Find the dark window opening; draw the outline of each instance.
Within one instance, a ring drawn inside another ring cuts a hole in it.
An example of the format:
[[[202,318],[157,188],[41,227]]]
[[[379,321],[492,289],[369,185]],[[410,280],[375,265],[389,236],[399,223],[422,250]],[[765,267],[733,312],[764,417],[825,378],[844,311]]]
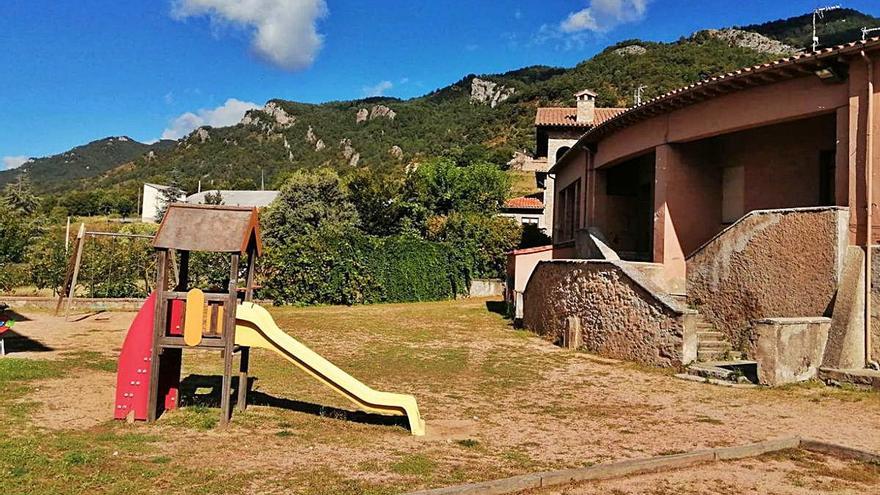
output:
[[[573,241],[580,216],[580,186],[581,188],[580,179],[561,190],[558,195],[557,202],[558,208],[556,226],[554,238],[559,242]]]

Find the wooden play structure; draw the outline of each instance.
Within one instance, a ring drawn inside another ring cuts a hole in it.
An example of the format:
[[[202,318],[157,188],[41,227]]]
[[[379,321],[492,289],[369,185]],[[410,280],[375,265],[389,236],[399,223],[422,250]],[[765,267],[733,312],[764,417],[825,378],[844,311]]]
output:
[[[268,311],[253,302],[255,262],[262,250],[257,209],[207,205],[173,204],[168,209],[153,242],[158,257],[156,287],[131,325],[119,359],[117,382],[115,417],[119,419],[155,421],[164,410],[175,409],[178,404],[183,349],[199,349],[217,351],[223,361],[220,406],[220,425],[228,424],[232,413],[232,379],[234,356],[239,355],[237,408],[244,411],[247,403],[250,351],[251,347],[271,350],[344,397],[366,412],[407,417],[411,433],[423,436],[425,429],[415,398],[409,395],[375,391],[349,375],[277,327]],[[189,287],[189,255],[194,252],[226,253],[229,260],[229,279],[227,292],[209,292]],[[173,249],[178,259],[177,285],[171,289],[169,281],[169,261]],[[246,269],[241,273],[242,258],[247,258]]]

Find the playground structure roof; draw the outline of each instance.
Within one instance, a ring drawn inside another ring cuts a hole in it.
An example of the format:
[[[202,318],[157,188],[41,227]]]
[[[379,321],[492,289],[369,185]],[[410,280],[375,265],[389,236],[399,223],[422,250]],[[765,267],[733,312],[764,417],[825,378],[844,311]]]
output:
[[[173,249],[187,251],[231,253],[246,254],[251,248],[260,256],[262,247],[257,208],[218,205],[200,205],[173,203],[168,208],[153,242],[153,246],[158,249]]]

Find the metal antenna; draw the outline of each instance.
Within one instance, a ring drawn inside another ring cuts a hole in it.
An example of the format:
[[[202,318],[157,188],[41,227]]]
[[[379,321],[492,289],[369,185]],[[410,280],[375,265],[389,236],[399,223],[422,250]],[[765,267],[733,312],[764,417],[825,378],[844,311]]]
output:
[[[637,106],[641,104],[643,91],[646,87],[645,85],[640,85],[635,89],[634,94],[634,100],[635,106]]]
[[[880,31],[880,27],[876,27],[872,28],[863,27],[861,28],[862,36],[862,41],[866,41],[869,33]]]
[[[831,6],[821,7],[814,10],[812,14],[812,51],[816,51],[819,45],[819,39],[817,35],[816,28],[816,22],[817,18],[824,19],[825,12],[841,9],[841,5],[833,5]]]

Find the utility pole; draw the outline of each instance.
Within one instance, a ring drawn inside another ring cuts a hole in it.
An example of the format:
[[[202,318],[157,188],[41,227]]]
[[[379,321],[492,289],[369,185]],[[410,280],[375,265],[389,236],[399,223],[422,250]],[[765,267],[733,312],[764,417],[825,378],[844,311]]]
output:
[[[821,7],[814,10],[812,14],[812,51],[816,51],[819,45],[819,37],[817,36],[816,23],[817,17],[820,19],[824,19],[825,12],[841,9],[841,5],[833,5],[831,6]]]

